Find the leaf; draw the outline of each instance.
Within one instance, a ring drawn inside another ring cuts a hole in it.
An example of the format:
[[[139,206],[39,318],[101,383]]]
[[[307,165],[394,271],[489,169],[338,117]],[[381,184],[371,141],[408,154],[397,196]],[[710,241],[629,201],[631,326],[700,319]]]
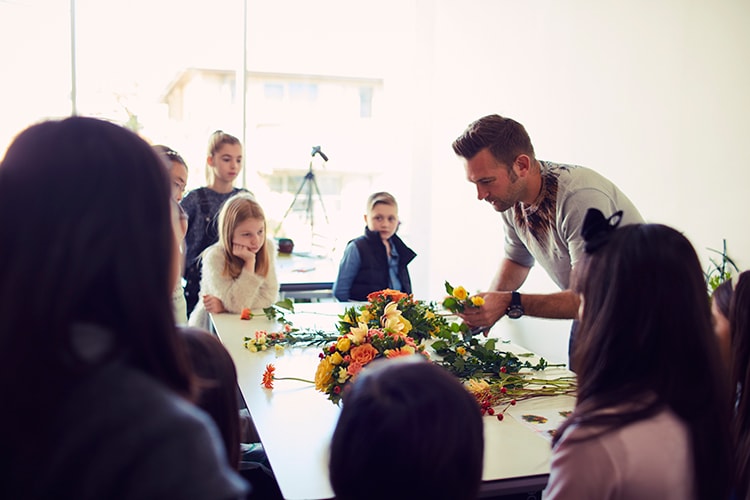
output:
[[[290,298],[286,298],[282,300],[275,303],[275,306],[279,307],[288,311],[292,313],[294,313],[294,303],[292,299]]]
[[[445,284],[445,289],[448,295],[452,295],[454,289],[446,279]]]

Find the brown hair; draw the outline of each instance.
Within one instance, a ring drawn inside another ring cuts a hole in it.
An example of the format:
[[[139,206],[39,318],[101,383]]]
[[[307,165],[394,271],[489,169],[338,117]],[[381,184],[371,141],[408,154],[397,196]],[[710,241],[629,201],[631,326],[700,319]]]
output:
[[[267,226],[264,212],[262,208],[251,194],[243,192],[233,196],[225,202],[219,214],[219,242],[223,249],[225,258],[225,274],[237,279],[241,272],[244,262],[232,253],[233,234],[237,225],[249,219],[258,219],[263,221],[264,230]],[[271,260],[270,247],[265,241],[256,256],[255,273],[264,277],[268,275]]]
[[[236,369],[232,359],[226,349],[216,336],[200,328],[182,327],[179,330],[185,342],[196,379],[198,394],[196,404],[213,418],[222,436],[229,463],[234,469],[238,469],[240,464],[240,431],[239,408],[237,396],[237,378]]]
[[[214,156],[221,148],[224,144],[235,145],[241,145],[240,139],[221,130],[216,130],[209,138],[207,152],[208,157]],[[212,171],[209,164],[207,162],[205,175],[207,184],[211,184],[212,180]]]
[[[372,210],[375,206],[380,203],[393,206],[398,210],[398,205],[394,196],[387,192],[377,192],[370,195],[367,200],[367,208],[368,212]]]
[[[535,159],[534,149],[529,136],[524,127],[519,123],[512,119],[493,114],[481,118],[471,123],[459,137],[452,144],[454,152],[465,159],[470,160],[483,149],[488,148],[490,152],[497,161],[503,163],[510,169],[518,155],[527,154],[531,159]]]

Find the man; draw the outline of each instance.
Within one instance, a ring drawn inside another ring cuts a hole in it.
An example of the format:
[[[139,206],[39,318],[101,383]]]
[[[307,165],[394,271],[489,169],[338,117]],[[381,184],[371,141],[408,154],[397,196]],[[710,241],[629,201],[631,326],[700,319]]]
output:
[[[622,225],[644,221],[631,201],[609,180],[587,168],[537,160],[530,138],[522,125],[514,120],[497,115],[488,115],[472,123],[452,145],[455,153],[463,159],[468,180],[476,185],[478,199],[488,201],[501,215],[505,228],[505,255],[487,293],[483,294],[486,303],[479,309],[467,309],[462,318],[470,327],[490,327],[505,315],[515,318],[525,315],[547,318],[576,319],[579,307],[579,297],[569,289],[572,269],[584,253],[584,242],[580,233],[583,220],[588,208],[596,208],[606,215],[623,210]],[[515,291],[524,283],[532,266],[537,261],[560,288],[560,292],[549,294],[519,294]]]

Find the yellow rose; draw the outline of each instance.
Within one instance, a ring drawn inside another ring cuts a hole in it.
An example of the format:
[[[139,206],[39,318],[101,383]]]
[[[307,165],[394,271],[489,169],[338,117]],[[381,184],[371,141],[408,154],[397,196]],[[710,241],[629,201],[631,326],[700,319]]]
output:
[[[344,336],[338,339],[336,346],[337,350],[341,352],[348,352],[351,346],[351,341],[348,337]]]
[[[365,309],[365,311],[364,309],[358,318],[357,317],[358,322],[367,323],[372,319],[373,319],[373,317],[369,311]]]
[[[472,296],[470,300],[473,305],[477,307],[484,305],[485,301],[483,297],[479,296]]]
[[[343,358],[339,352],[338,351],[333,353],[330,357],[330,363],[334,365],[339,365],[343,362]]]
[[[453,297],[459,300],[465,300],[469,294],[463,286],[459,286],[453,289]]]
[[[315,378],[315,387],[317,391],[325,392],[327,388],[333,381],[333,377],[332,375],[334,366],[330,363],[329,357],[325,357],[320,362],[316,371]]]

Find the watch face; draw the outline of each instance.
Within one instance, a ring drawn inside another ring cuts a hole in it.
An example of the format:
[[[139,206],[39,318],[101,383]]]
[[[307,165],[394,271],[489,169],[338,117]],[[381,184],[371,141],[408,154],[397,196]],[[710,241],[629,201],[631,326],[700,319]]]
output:
[[[509,318],[513,319],[517,319],[523,316],[524,312],[522,307],[520,306],[513,306],[513,305],[508,308],[507,313],[506,313]]]

